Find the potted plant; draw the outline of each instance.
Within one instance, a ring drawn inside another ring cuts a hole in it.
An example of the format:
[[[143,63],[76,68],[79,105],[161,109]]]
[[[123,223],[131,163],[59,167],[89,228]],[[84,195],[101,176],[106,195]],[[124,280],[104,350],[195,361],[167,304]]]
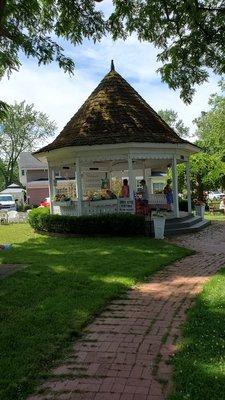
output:
[[[61,205],[62,206],[67,205],[71,205],[71,198],[67,196],[64,194],[56,194],[54,200],[55,203],[57,203],[57,205]]]
[[[203,220],[204,219],[205,209],[205,205],[204,201],[198,199],[194,199],[194,202],[193,200],[195,207],[196,215],[200,216]]]
[[[158,210],[152,214],[152,217],[154,225],[154,229],[155,239],[164,239],[165,223],[165,214],[159,210]]]

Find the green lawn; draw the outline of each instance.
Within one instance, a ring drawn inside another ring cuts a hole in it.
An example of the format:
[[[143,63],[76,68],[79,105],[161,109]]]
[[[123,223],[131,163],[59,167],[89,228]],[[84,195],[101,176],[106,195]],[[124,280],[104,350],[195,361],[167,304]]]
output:
[[[175,386],[176,390],[174,395],[168,398],[172,400],[225,400],[225,270],[221,270],[209,283],[205,285],[204,290],[199,296],[195,305],[188,315],[188,320],[185,326],[184,333],[184,340],[180,350],[175,357],[173,362],[175,366]]]
[[[224,221],[225,223],[225,214],[220,212],[215,212],[214,214],[207,212],[205,214],[205,219],[211,220],[214,221]]]
[[[0,281],[0,390],[0,400],[7,400],[25,399],[27,394],[32,391],[37,381],[51,366],[56,359],[62,357],[64,352],[69,349],[71,342],[79,333],[84,325],[105,306],[108,301],[120,295],[139,281],[142,281],[160,268],[190,253],[190,251],[174,246],[162,241],[157,241],[146,238],[73,238],[50,237],[33,233],[29,225],[22,225],[0,226],[0,243],[13,243],[13,250],[9,252],[0,252],[0,263],[21,263],[27,265],[27,268],[5,279]]]

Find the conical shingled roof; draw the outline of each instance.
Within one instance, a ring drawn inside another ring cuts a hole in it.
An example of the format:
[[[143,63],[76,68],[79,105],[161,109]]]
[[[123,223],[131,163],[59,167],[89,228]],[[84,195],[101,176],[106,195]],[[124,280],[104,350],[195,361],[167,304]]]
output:
[[[103,79],[97,87],[78,111],[71,119],[54,141],[37,152],[39,153],[69,146],[77,146],[111,144],[136,142],[161,143],[170,143],[175,144],[188,142],[179,137],[160,117],[146,102],[130,85],[126,80],[113,69],[103,78]]]

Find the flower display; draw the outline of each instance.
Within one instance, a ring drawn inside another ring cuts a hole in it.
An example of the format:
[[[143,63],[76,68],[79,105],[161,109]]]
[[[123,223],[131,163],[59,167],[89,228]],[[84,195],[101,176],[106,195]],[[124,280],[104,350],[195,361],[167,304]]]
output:
[[[64,194],[56,194],[54,198],[54,201],[59,202],[69,201],[72,199]]]

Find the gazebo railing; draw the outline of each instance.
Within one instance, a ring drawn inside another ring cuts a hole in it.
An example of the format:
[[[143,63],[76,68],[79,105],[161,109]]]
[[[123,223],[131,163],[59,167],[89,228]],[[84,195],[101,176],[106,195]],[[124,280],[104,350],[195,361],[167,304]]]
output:
[[[82,201],[82,215],[96,215],[105,214],[126,213],[135,213],[135,205],[134,200],[130,199],[108,199],[110,200],[88,201]],[[78,206],[76,201],[69,202],[53,202],[53,213],[56,214],[72,216],[78,216]]]

